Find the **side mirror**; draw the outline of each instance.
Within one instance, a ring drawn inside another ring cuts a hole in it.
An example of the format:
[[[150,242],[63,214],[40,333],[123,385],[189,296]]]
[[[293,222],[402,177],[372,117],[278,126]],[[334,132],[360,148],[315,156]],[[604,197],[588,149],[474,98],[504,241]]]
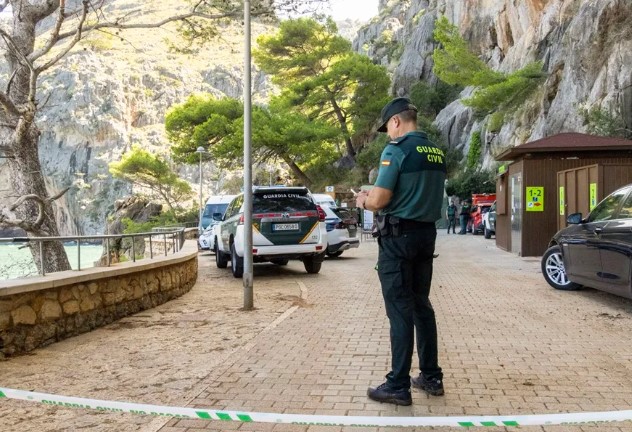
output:
[[[574,213],[570,215],[569,215],[567,219],[567,223],[570,224],[578,224],[582,223],[582,213]]]

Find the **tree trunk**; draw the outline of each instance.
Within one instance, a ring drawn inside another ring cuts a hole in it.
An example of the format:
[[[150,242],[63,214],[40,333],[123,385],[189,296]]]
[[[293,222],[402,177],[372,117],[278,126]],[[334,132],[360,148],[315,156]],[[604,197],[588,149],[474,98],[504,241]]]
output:
[[[356,152],[353,146],[345,116],[341,109],[334,97],[331,98],[331,103],[342,130],[345,137],[345,141],[347,154],[353,160],[355,160]]]
[[[312,184],[312,180],[304,173],[288,155],[280,155],[284,161],[289,167],[293,173],[306,187],[310,188]]]
[[[11,147],[14,158],[8,159],[8,163],[11,174],[11,187],[16,197],[32,194],[45,198],[49,197],[41,169],[38,153],[38,140],[39,132],[34,124],[32,125],[20,143],[15,142]],[[60,241],[43,242],[42,249],[44,258],[41,259],[39,246],[36,241],[29,244],[35,262],[41,274],[43,265],[43,270],[47,273],[71,269],[64,247]],[[44,207],[44,219],[39,229],[27,231],[28,237],[60,236],[51,203],[47,203]],[[35,221],[39,214],[39,206],[33,201],[26,201],[16,208],[14,212],[18,219],[26,221]]]
[[[23,196],[31,194],[37,195],[44,201],[43,220],[40,225],[26,229],[28,237],[60,236],[47,190],[39,158],[38,145],[40,132],[35,123],[36,103],[36,87],[37,73],[31,71],[25,65],[23,60],[33,53],[37,24],[59,7],[59,1],[51,1],[43,3],[21,1],[13,4],[14,21],[12,38],[21,55],[17,55],[15,50],[9,49],[5,56],[9,65],[9,76],[13,77],[7,95],[14,107],[19,107],[19,111],[0,108],[0,123],[4,124],[0,138],[0,145],[11,158],[7,159],[11,175],[10,182],[14,201]],[[67,270],[71,268],[62,242],[51,241],[42,243],[42,256],[38,242],[29,243],[32,255],[39,271],[52,272]],[[34,200],[26,200],[14,210],[15,217],[29,225],[35,222],[39,215],[39,206]]]

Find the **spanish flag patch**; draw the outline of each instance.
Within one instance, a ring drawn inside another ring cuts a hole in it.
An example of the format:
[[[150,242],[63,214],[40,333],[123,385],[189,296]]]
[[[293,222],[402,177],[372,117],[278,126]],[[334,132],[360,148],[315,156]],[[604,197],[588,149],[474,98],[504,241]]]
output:
[[[386,166],[390,166],[391,162],[390,160],[382,160],[381,163],[381,165]]]

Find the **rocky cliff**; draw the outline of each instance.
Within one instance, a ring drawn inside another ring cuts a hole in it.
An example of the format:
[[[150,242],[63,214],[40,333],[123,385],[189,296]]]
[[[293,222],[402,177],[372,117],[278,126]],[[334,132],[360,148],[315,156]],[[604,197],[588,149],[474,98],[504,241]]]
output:
[[[123,153],[136,143],[156,153],[168,156],[169,149],[164,133],[164,117],[169,107],[182,102],[193,92],[207,92],[220,96],[241,97],[243,90],[243,30],[238,26],[222,24],[220,28],[221,36],[216,42],[190,55],[171,53],[168,44],[180,42],[174,25],[161,29],[136,29],[115,34],[111,32],[91,33],[49,73],[41,78],[38,97],[42,107],[39,114],[38,123],[42,133],[40,141],[40,157],[50,192],[58,191],[70,185],[75,185],[59,202],[56,216],[62,235],[103,233],[106,215],[113,209],[115,201],[130,194],[132,190],[129,184],[114,180],[108,170],[108,163],[119,160]],[[140,3],[129,0],[109,1],[105,13],[107,17],[119,16],[133,10],[143,15],[145,21],[156,21],[174,13],[173,6],[153,0]],[[265,77],[253,70],[253,97],[255,101],[266,100],[271,87]],[[198,166],[175,166],[181,176],[195,186],[199,184]],[[209,183],[211,162],[204,162],[204,195],[208,196],[213,185]],[[0,64],[0,85],[6,85],[9,78],[4,64]],[[0,158],[0,182],[6,185],[7,170]],[[268,28],[253,22],[253,38]],[[8,191],[0,190],[0,196],[5,197]]]
[[[379,63],[389,65],[393,73],[393,94],[406,95],[413,84],[421,80],[433,81],[432,62],[434,21],[443,14],[457,26],[473,51],[496,70],[511,72],[535,60],[543,61],[547,79],[540,89],[509,118],[498,132],[485,134],[485,167],[494,164],[491,155],[500,149],[558,133],[571,131],[586,132],[586,126],[578,111],[580,107],[587,108],[597,107],[622,118],[628,129],[632,128],[632,27],[629,23],[632,13],[632,1],[628,0],[404,0],[380,0],[380,15],[360,31],[353,47],[375,57]],[[444,109],[435,121],[449,145],[467,151],[472,131],[484,129],[487,119],[475,119],[472,110],[457,100]],[[473,88],[466,88],[461,96],[466,97],[472,94]],[[392,59],[392,53],[400,54]]]

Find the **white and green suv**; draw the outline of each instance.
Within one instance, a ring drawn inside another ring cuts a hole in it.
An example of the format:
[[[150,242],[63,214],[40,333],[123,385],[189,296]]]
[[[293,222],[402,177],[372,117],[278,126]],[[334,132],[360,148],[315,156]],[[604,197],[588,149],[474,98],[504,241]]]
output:
[[[280,265],[286,265],[291,258],[303,261],[307,273],[319,273],[327,247],[327,236],[324,211],[314,202],[308,189],[304,187],[253,187],[253,216],[252,220],[253,240],[253,263],[270,262]],[[243,276],[244,236],[244,195],[240,194],[231,201],[221,222],[215,230],[216,262],[218,268],[226,268],[230,260],[233,275],[238,278]]]

